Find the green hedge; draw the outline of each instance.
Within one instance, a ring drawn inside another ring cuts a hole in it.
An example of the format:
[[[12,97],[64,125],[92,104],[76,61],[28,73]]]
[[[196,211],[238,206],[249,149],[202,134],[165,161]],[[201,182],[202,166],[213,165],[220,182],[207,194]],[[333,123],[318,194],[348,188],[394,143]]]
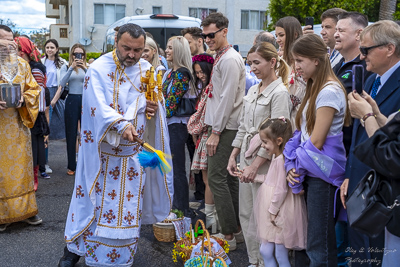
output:
[[[102,52],[90,52],[88,53],[87,54],[87,60],[89,60],[91,58],[95,58],[95,59],[99,57],[100,57],[101,53]],[[60,57],[61,57],[67,61],[69,61],[69,53],[63,53],[58,55],[60,55]]]

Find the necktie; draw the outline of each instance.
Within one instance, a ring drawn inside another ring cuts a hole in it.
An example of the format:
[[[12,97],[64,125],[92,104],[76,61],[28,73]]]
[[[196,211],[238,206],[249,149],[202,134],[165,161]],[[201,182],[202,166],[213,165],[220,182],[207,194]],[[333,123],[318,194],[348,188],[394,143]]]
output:
[[[371,92],[371,96],[374,100],[377,94],[377,91],[379,87],[381,84],[381,77],[379,77],[381,76],[377,77],[373,84]]]

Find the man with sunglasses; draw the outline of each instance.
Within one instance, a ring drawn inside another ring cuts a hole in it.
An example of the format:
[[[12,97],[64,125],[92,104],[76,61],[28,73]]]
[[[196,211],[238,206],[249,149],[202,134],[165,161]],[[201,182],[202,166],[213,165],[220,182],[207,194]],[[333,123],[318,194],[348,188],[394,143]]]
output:
[[[207,107],[205,117],[205,124],[209,125],[209,137],[206,143],[208,155],[208,175],[210,189],[214,195],[215,205],[221,228],[221,232],[228,241],[231,250],[236,250],[236,242],[243,241],[242,235],[240,233],[238,213],[239,181],[237,177],[230,176],[227,170],[228,160],[233,149],[232,144],[237,132],[239,125],[239,120],[245,88],[245,69],[244,62],[240,54],[231,47],[227,39],[229,20],[221,13],[212,13],[202,21],[203,30],[202,35],[206,43],[210,49],[216,51],[216,56],[211,77],[209,86],[207,87],[208,93]],[[236,240],[235,236],[241,239]]]
[[[360,45],[359,49],[361,53],[360,59],[366,62],[366,70],[375,73],[369,77],[365,84],[364,90],[363,94],[368,94],[372,97],[368,99],[374,108],[372,113],[368,113],[361,117],[355,119],[353,125],[353,133],[350,151],[346,168],[346,175],[347,179],[343,182],[341,189],[341,198],[343,203],[347,195],[351,193],[366,173],[370,168],[355,157],[353,152],[356,147],[368,139],[368,135],[364,128],[364,122],[367,120],[376,120],[382,127],[382,115],[387,116],[399,110],[400,96],[400,26],[391,21],[379,21],[365,28],[360,37]],[[376,238],[371,238],[356,231],[349,227],[349,234],[350,246],[356,251],[352,256],[352,267],[357,266],[361,266],[357,259],[366,260],[382,260],[383,253],[383,248],[391,249],[383,244],[384,238],[383,233]],[[386,229],[395,234],[400,235],[399,226],[389,222]],[[361,99],[357,92],[352,92],[349,96],[350,99]],[[377,248],[369,252],[368,248]],[[389,240],[393,240],[393,236],[389,236]],[[386,237],[391,234],[386,231]],[[384,266],[395,266],[389,264]]]

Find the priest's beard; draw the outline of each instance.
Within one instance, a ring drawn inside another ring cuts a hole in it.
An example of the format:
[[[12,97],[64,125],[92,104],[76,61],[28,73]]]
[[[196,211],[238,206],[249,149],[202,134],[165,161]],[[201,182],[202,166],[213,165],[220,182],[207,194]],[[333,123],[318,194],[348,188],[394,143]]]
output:
[[[141,58],[130,57],[127,55],[124,57],[123,58],[119,51],[117,47],[116,50],[116,54],[122,66],[123,64],[125,67],[129,67],[135,65],[140,59]]]

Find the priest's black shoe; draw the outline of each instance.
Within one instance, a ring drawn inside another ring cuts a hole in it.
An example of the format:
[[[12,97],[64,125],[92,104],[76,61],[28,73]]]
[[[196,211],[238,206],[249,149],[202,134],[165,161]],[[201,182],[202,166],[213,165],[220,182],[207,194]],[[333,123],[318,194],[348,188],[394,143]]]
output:
[[[73,253],[68,250],[67,246],[65,246],[64,250],[64,254],[60,260],[58,266],[59,267],[71,267],[75,266],[75,265],[79,260],[80,256]]]

